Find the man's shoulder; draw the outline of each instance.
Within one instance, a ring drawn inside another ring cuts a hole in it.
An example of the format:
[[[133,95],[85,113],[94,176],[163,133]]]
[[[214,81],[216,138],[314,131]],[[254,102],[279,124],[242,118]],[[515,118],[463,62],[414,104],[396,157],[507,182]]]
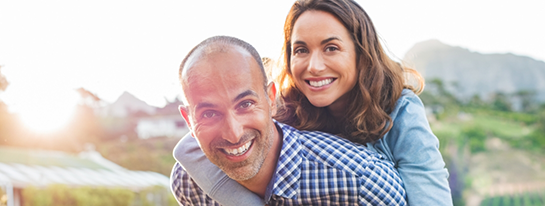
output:
[[[382,158],[379,154],[368,149],[362,145],[354,143],[340,137],[323,132],[309,131],[301,131],[287,125],[279,124],[284,134],[284,144],[291,146],[282,149],[298,150],[298,154],[282,151],[279,163],[280,168],[289,166],[301,169],[279,174],[286,175],[300,174],[298,182],[300,192],[299,195],[305,199],[309,199],[314,193],[321,194],[321,192],[327,193],[333,191],[343,191],[342,194],[349,193],[358,194],[359,198],[359,203],[365,205],[369,204],[374,205],[404,205],[405,192],[400,178],[392,163]],[[326,191],[321,191],[323,188],[330,188]],[[291,178],[283,177],[288,180]]]
[[[381,156],[377,153],[370,150],[365,146],[360,144],[354,143],[348,140],[328,133],[317,131],[312,131],[298,130],[288,125],[279,124],[285,135],[284,140],[291,142],[297,142],[301,150],[302,157],[307,160],[317,164],[321,164],[338,169],[345,170],[354,173],[360,173],[364,171],[371,165],[382,163]]]
[[[204,192],[192,179],[187,172],[179,163],[175,163],[171,175],[171,189],[175,197],[180,204],[185,205],[220,205],[207,195]]]

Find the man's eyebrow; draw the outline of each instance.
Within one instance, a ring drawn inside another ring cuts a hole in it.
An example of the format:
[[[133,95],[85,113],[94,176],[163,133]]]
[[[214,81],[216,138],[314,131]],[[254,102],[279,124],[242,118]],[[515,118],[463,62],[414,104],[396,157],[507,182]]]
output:
[[[259,97],[257,93],[251,90],[246,90],[235,97],[232,102],[234,103],[247,96],[252,96]],[[198,103],[195,107],[195,110],[198,110],[204,108],[212,108],[217,107],[217,105],[212,103],[206,102],[200,102],[202,103]]]
[[[216,105],[211,103],[205,102],[201,102],[203,103],[198,103],[195,108],[196,111],[203,108],[211,108],[216,107]]]
[[[250,95],[252,96],[259,97],[257,93],[251,90],[247,90],[243,92],[238,95],[237,96],[233,101],[234,102],[236,102],[245,97]]]

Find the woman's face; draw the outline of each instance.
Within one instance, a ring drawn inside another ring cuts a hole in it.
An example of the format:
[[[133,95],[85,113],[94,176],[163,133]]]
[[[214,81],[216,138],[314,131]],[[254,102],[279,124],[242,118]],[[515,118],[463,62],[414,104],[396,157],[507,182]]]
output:
[[[355,85],[357,80],[356,63],[356,55],[353,41],[348,31],[340,21],[331,14],[323,11],[306,11],[297,19],[294,25],[291,38],[291,45],[292,51],[290,67],[294,82],[298,89],[307,97],[311,104],[317,107],[328,107],[333,112],[343,112],[348,102],[348,93]]]

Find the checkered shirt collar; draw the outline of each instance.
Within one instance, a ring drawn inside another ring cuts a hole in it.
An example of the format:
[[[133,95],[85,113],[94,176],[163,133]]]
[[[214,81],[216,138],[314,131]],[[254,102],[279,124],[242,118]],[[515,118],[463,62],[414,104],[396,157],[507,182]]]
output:
[[[294,128],[284,124],[280,123],[275,120],[273,120],[279,127],[282,131],[283,137],[283,142],[277,165],[275,176],[273,177],[274,183],[272,193],[276,195],[291,199],[295,199],[297,196],[297,192],[299,188],[299,183],[301,171],[302,156],[301,152],[302,148],[301,144],[298,140],[297,134],[299,135]]]

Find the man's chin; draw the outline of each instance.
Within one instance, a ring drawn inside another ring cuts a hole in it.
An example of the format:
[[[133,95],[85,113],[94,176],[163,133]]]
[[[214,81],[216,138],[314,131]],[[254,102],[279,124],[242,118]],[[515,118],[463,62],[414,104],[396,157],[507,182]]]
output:
[[[257,174],[259,170],[257,168],[253,167],[250,165],[244,165],[246,166],[232,167],[220,167],[230,178],[236,181],[244,181],[248,180],[252,178]]]

